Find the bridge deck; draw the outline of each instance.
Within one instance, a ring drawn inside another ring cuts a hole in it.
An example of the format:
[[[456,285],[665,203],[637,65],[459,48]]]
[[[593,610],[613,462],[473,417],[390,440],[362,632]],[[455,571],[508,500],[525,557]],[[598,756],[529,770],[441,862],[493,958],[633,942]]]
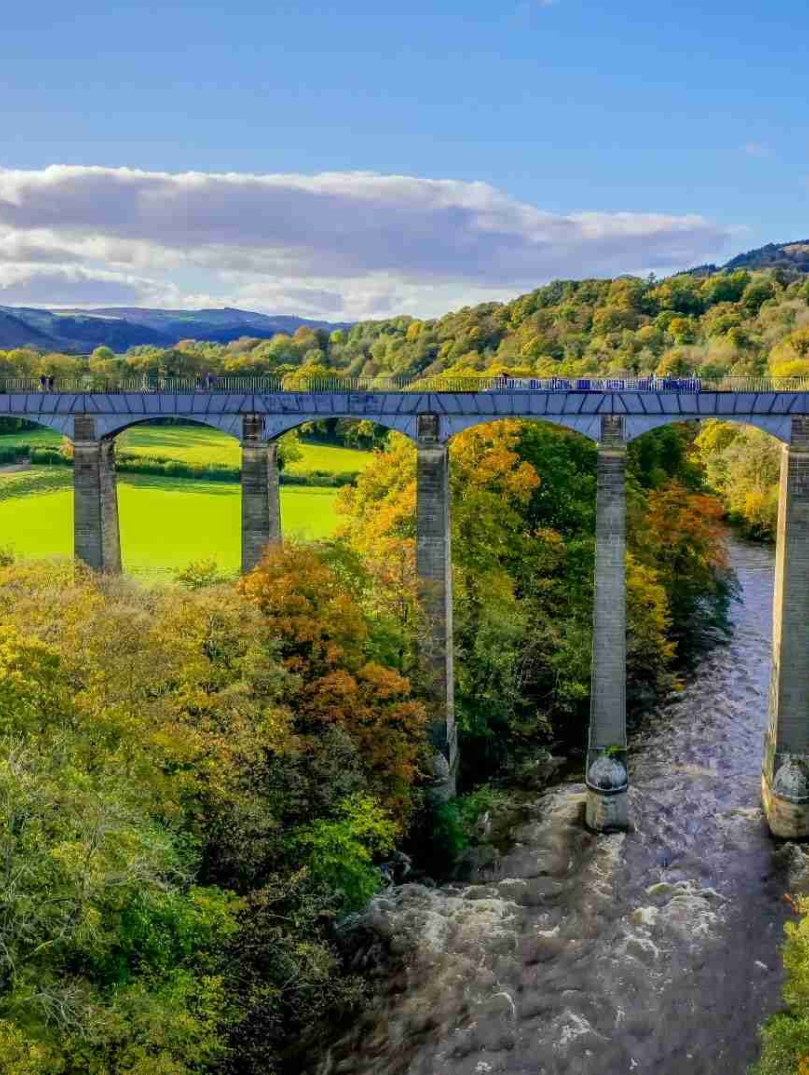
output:
[[[242,392],[238,391],[72,392],[0,392],[0,415],[26,418],[73,436],[73,418],[78,415],[94,415],[99,435],[112,436],[134,423],[169,417],[193,419],[240,437],[243,414],[265,415],[265,435],[270,439],[306,421],[332,417],[363,418],[415,437],[416,416],[427,413],[439,415],[441,440],[471,426],[499,418],[542,419],[571,428],[596,440],[601,416],[612,414],[625,416],[629,440],[657,426],[679,421],[719,418],[753,424],[788,442],[791,416],[809,416],[809,391],[691,392],[663,391],[570,391],[396,392]]]

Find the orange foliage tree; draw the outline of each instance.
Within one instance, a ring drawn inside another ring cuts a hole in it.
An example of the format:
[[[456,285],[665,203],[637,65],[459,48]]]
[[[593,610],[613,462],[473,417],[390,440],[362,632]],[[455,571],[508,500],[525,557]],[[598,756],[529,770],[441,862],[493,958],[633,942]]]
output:
[[[412,698],[408,678],[370,658],[371,631],[361,601],[360,582],[350,575],[339,549],[288,545],[269,547],[261,564],[239,582],[240,591],[258,608],[271,633],[279,640],[281,661],[292,674],[288,702],[295,714],[296,728],[305,741],[311,741],[329,727],[337,727],[349,735],[368,774],[371,788],[400,817],[406,814],[413,800],[409,790],[417,777],[425,742],[426,711],[423,705]]]
[[[707,643],[717,634],[725,633],[727,605],[735,592],[727,557],[723,506],[715,497],[690,490],[676,479],[649,493],[647,507],[642,524],[635,531],[634,552],[640,562],[653,567],[668,596],[672,636],[683,655]]]

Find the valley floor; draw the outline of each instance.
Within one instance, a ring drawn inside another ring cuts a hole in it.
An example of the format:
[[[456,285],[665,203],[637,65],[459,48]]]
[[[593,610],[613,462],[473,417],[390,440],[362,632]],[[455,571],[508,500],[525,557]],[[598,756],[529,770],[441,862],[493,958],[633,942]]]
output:
[[[119,475],[118,486],[122,552],[125,571],[139,577],[162,578],[193,561],[214,557],[223,571],[235,574],[240,563],[240,487],[235,484],[134,475]],[[73,510],[72,471],[65,468],[34,467],[0,476],[0,545],[12,549],[17,556],[43,558],[73,555]],[[313,540],[331,535],[337,522],[334,507],[337,490],[285,486],[280,493],[284,535]]]
[[[121,473],[118,482],[122,550],[125,571],[141,578],[162,579],[195,560],[215,558],[221,570],[233,574],[239,569],[241,494],[239,484]],[[72,555],[73,536],[72,470],[60,466],[20,466],[0,468],[0,545],[23,557],[56,557]],[[120,437],[121,450],[199,464],[218,463],[239,465],[239,444],[232,438],[205,428],[140,426]],[[281,488],[282,519],[285,536],[314,540],[331,535],[336,525],[336,489],[288,486]],[[360,471],[370,457],[369,453],[327,445],[303,444],[303,458],[290,466],[290,470]],[[39,429],[0,437],[0,443],[59,446],[61,438],[50,430]]]

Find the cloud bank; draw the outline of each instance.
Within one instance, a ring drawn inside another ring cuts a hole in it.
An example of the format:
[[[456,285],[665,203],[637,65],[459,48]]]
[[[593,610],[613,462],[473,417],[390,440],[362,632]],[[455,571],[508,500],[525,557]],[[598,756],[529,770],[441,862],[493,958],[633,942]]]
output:
[[[0,169],[0,303],[64,304],[247,305],[267,311],[350,318],[404,312],[430,316],[459,305],[514,295],[557,276],[600,276],[680,268],[714,258],[727,242],[728,232],[699,215],[581,212],[558,215],[513,198],[487,183],[363,173],[326,173],[314,176],[146,172],[134,169],[53,165],[40,171]]]

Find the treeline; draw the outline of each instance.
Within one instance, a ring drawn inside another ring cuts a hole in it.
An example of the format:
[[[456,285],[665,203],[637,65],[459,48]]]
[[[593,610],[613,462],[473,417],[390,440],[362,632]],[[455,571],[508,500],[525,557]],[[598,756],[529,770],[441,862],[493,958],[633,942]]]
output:
[[[809,281],[776,269],[765,272],[723,272],[706,276],[682,275],[660,281],[623,277],[613,280],[557,281],[506,304],[491,303],[463,309],[431,321],[404,317],[368,322],[332,331],[302,327],[291,336],[281,333],[268,340],[244,337],[227,344],[187,340],[167,349],[139,345],[118,356],[106,347],[97,348],[89,358],[16,349],[0,353],[0,376],[71,376],[86,372],[104,379],[150,376],[201,377],[207,375],[292,375],[299,373],[361,376],[455,374],[508,371],[541,376],[620,375],[652,373],[681,375],[697,370],[704,376],[809,376]]]

